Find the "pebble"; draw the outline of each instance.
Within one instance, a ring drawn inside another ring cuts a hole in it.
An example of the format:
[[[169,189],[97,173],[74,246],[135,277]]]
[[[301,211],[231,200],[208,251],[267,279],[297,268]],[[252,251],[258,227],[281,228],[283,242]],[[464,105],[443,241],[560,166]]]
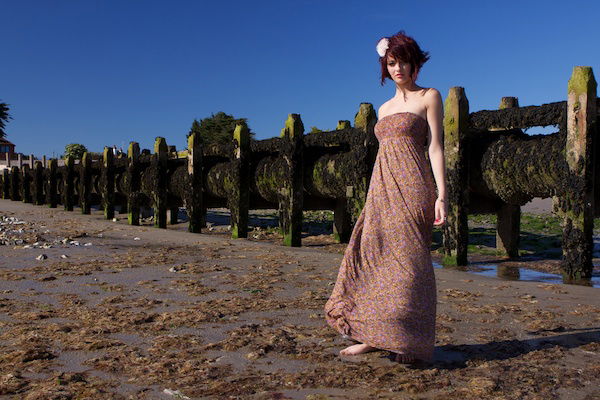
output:
[[[38,260],[44,260],[48,258],[47,255],[43,254],[41,254],[37,257],[35,258]]]
[[[164,389],[163,392],[164,393],[171,396],[175,396],[180,399],[190,399],[190,397],[184,395],[178,390]]]

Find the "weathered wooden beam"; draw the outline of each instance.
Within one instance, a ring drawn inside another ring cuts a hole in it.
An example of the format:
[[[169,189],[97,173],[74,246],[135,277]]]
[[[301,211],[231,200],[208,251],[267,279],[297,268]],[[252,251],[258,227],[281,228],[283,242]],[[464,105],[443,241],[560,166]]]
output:
[[[47,189],[46,192],[46,202],[49,208],[56,208],[58,203],[57,184],[57,176],[58,164],[56,159],[53,158],[49,160],[47,169],[46,184]]]
[[[284,127],[281,132],[280,137],[283,139],[281,151],[281,156],[284,160],[285,170],[283,184],[279,191],[279,204],[280,226],[283,236],[283,245],[297,247],[301,246],[301,233],[303,213],[303,143],[304,127],[299,114],[289,114]]]
[[[101,183],[100,188],[105,219],[110,220],[114,218],[115,205],[114,201],[115,193],[115,182],[114,159],[113,149],[109,147],[104,147],[103,156],[103,161],[101,171]]]
[[[154,213],[154,226],[158,228],[167,228],[167,175],[168,149],[166,139],[162,137],[156,137],[154,147],[154,152],[152,160],[152,164],[155,174],[155,179],[153,183],[153,188],[152,193]]]
[[[521,209],[520,205],[513,205],[502,202],[501,207],[497,210],[496,237],[496,248],[497,254],[513,258],[519,258],[519,253],[520,223],[521,217]],[[519,107],[518,99],[515,97],[502,97],[499,108],[504,109]],[[498,268],[498,273],[501,274],[501,268]]]
[[[21,176],[22,198],[24,203],[32,203],[33,201],[31,191],[31,182],[32,184],[31,169],[29,164],[24,164],[21,170]]]
[[[231,230],[232,238],[247,238],[248,232],[249,199],[250,177],[249,173],[250,141],[250,134],[246,123],[242,121],[237,123],[233,136],[235,143],[235,147],[231,156],[234,180],[230,198],[228,202],[231,216]]]
[[[21,201],[20,189],[21,175],[19,166],[12,166],[10,176],[10,196],[11,200],[16,201]]]
[[[443,246],[444,256],[442,262],[444,266],[467,265],[468,223],[468,173],[466,153],[466,146],[469,111],[469,104],[464,89],[460,87],[451,87],[444,105],[444,148],[448,187],[448,209],[447,222],[442,226],[443,234]]]
[[[188,228],[188,232],[199,233],[204,226],[203,215],[203,185],[202,162],[202,144],[200,134],[192,133],[188,138],[188,151],[187,176],[188,182],[185,194],[184,201],[189,220]]]
[[[37,161],[34,163],[33,180],[33,189],[34,191],[33,196],[33,200],[35,205],[43,205],[45,200],[44,187],[44,169],[43,165],[41,161]]]
[[[75,181],[74,158],[70,155],[65,158],[65,169],[63,177],[63,198],[62,202],[66,211],[73,211],[74,205],[74,187]]]
[[[87,152],[85,152],[82,157],[80,165],[80,191],[79,189],[80,197],[80,202],[81,210],[82,214],[91,214],[91,162],[92,164],[91,155]]]
[[[129,189],[127,201],[128,223],[131,225],[140,225],[140,206],[139,202],[141,186],[141,180],[139,166],[140,148],[138,142],[130,142],[127,155],[128,159],[127,172],[127,181],[129,184]]]
[[[595,155],[593,150],[597,136],[596,126],[597,120],[596,94],[597,84],[591,67],[583,66],[575,66],[568,83],[567,116],[567,131],[565,157],[568,166],[569,186],[559,195],[555,198],[554,209],[563,219],[562,252],[561,264],[564,282],[577,283],[590,280],[592,275],[593,230],[594,198],[594,173]]]

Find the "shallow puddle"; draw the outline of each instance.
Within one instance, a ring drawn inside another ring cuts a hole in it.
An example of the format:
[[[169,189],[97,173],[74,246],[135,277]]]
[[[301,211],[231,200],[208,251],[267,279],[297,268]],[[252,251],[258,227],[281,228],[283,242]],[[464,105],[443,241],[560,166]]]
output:
[[[451,267],[454,269],[488,277],[495,277],[506,280],[527,281],[550,283],[564,283],[561,275],[538,271],[526,268],[510,267],[498,267],[497,265],[489,264],[481,265],[475,264],[464,267]],[[600,287],[600,274],[597,272],[593,272],[590,286],[595,287]],[[433,261],[434,268],[447,268],[440,264]]]

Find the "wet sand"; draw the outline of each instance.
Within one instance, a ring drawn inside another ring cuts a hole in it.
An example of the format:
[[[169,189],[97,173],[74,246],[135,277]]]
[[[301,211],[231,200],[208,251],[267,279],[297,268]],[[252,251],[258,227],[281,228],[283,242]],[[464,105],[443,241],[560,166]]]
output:
[[[231,239],[217,229],[201,234],[187,234],[185,222],[164,229],[128,226],[122,214],[117,222],[105,221],[98,210],[90,216],[0,199],[0,216],[13,218],[11,237],[23,239],[23,243],[0,246],[0,399],[179,399],[314,399],[600,399],[600,289],[581,286],[503,280],[449,269],[435,269],[438,287],[437,337],[434,363],[409,367],[392,362],[389,352],[379,351],[357,356],[338,356],[339,350],[352,343],[326,325],[322,309],[332,289],[345,245],[329,242],[321,236],[305,236],[301,249],[282,246],[275,233],[268,237],[254,231],[249,239]],[[208,216],[209,222],[222,217],[216,212]]]

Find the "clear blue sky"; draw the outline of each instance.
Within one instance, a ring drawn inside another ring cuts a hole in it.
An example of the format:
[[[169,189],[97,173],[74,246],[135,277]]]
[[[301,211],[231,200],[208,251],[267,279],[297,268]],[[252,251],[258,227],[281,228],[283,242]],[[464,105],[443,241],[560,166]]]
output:
[[[551,0],[510,2],[474,1],[363,1],[343,0],[247,1],[54,0],[5,0],[1,1],[0,33],[3,38],[0,61],[0,101],[10,104],[13,119],[7,126],[7,138],[16,144],[16,151],[38,155],[60,155],[67,143],[81,143],[93,151],[101,151],[104,145],[126,146],[131,139],[150,149],[156,136],[163,136],[180,150],[185,144],[185,137],[194,118],[202,119],[221,110],[238,118],[245,117],[258,139],[278,136],[289,113],[300,113],[307,132],[312,125],[324,130],[334,129],[338,120],[352,120],[361,102],[371,102],[376,108],[395,94],[392,82],[380,87],[378,58],[375,48],[377,40],[403,29],[417,40],[422,49],[430,52],[431,59],[423,66],[417,84],[439,89],[445,99],[451,86],[464,86],[472,111],[497,108],[502,96],[517,96],[521,105],[535,105],[566,99],[567,82],[575,65],[591,66],[600,81],[600,2],[588,1],[586,8]],[[551,132],[537,128],[528,133]]]

